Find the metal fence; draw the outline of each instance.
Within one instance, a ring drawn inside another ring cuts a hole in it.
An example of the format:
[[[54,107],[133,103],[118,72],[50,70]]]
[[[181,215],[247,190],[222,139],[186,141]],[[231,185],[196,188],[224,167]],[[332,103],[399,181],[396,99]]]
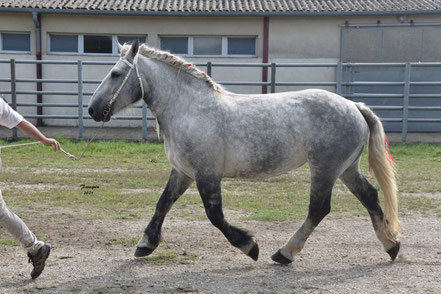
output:
[[[84,92],[82,87],[86,84],[100,84],[101,80],[87,80],[83,79],[83,67],[86,65],[98,65],[113,66],[116,62],[81,61],[82,60],[74,61],[24,60],[12,60],[0,60],[0,63],[10,63],[10,79],[0,79],[0,82],[11,82],[10,91],[4,91],[0,90],[0,94],[11,94],[11,106],[15,111],[18,106],[52,107],[71,108],[77,108],[79,112],[75,115],[59,115],[31,114],[21,113],[26,118],[59,119],[69,119],[78,120],[78,138],[82,140],[84,127],[83,120],[92,118],[84,113],[83,109],[89,106],[83,103],[83,96],[92,96],[94,92]],[[77,79],[19,79],[16,75],[16,64],[45,64],[68,65],[73,65],[77,67]],[[50,95],[73,96],[77,96],[77,103],[23,103],[17,102],[17,95]],[[77,91],[17,91],[17,83],[41,83],[52,84],[56,83],[67,84],[77,84]],[[137,108],[142,108],[142,116],[115,116],[111,119],[122,120],[142,120],[142,137],[145,141],[147,137],[147,120],[154,120],[154,117],[147,117],[147,105],[144,103]],[[15,127],[12,131],[13,137],[17,137],[17,131]]]
[[[203,62],[194,65],[205,67],[207,74],[211,76],[214,67],[253,67],[270,70],[270,80],[265,82],[243,81],[219,81],[221,85],[242,86],[253,86],[269,88],[269,92],[275,93],[278,87],[333,87],[336,93],[352,100],[361,99],[369,100],[373,98],[382,99],[397,98],[401,101],[400,105],[373,105],[369,102],[365,103],[375,111],[401,111],[401,116],[397,118],[391,118],[381,117],[383,122],[401,123],[402,141],[406,143],[409,123],[441,123],[441,118],[409,118],[409,110],[428,111],[441,111],[441,105],[419,106],[409,105],[409,98],[435,98],[441,102],[441,91],[430,94],[412,94],[410,90],[412,86],[441,86],[441,75],[438,81],[411,81],[411,71],[415,68],[422,68],[441,67],[441,62],[432,63],[307,63],[221,63]],[[11,94],[11,107],[16,110],[17,106],[38,107],[51,107],[74,108],[78,110],[76,115],[67,115],[23,114],[25,118],[70,119],[78,121],[78,138],[82,140],[84,127],[83,120],[91,118],[83,113],[87,105],[83,103],[83,96],[92,96],[93,92],[84,92],[82,87],[86,84],[98,84],[102,81],[83,79],[83,69],[85,65],[103,65],[107,66],[114,65],[115,62],[83,61],[27,60],[11,60],[0,60],[0,64],[10,64],[10,79],[2,78],[0,82],[10,83],[10,91],[4,91],[0,90],[0,94]],[[44,64],[71,65],[77,67],[77,79],[19,79],[16,74],[16,64]],[[277,71],[281,68],[335,68],[335,79],[331,82],[283,82],[277,81]],[[403,81],[354,81],[351,73],[354,68],[401,68],[404,74]],[[77,103],[21,103],[17,101],[17,95],[62,95],[77,96]],[[68,84],[77,84],[77,91],[17,91],[17,83],[32,83],[51,84],[55,83]],[[147,106],[144,102],[137,108],[142,108],[142,116],[125,116],[121,115],[111,118],[119,120],[142,120],[142,139],[147,140],[147,121],[155,119],[147,115]],[[357,93],[352,90],[357,87],[386,87],[398,87],[403,90],[399,93],[361,93]],[[15,128],[12,136],[18,135]]]

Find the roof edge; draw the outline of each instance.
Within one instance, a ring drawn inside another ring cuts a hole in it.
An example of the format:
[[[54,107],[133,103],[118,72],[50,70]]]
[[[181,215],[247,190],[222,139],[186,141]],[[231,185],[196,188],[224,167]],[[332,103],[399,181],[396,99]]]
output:
[[[408,10],[392,11],[346,11],[342,12],[338,11],[313,11],[275,12],[268,12],[264,11],[260,12],[246,12],[210,12],[206,11],[186,12],[147,11],[134,11],[112,10],[98,10],[76,9],[58,9],[36,8],[24,8],[0,7],[0,12],[23,13],[30,13],[32,12],[54,14],[68,14],[91,15],[95,15],[99,14],[104,15],[114,15],[123,16],[127,15],[136,16],[176,16],[183,17],[194,16],[198,17],[209,16],[214,16],[219,17],[226,16],[230,17],[251,16],[272,16],[276,17],[291,16],[386,16],[409,15],[428,15],[441,14],[441,10],[418,10],[412,11]]]

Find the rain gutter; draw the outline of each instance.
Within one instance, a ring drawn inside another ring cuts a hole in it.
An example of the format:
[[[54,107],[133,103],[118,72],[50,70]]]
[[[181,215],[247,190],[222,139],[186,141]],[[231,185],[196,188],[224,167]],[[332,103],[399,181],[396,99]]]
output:
[[[339,27],[346,28],[369,28],[396,27],[426,27],[441,26],[441,23],[416,23],[410,22],[412,23],[394,24],[380,24],[382,23],[376,24],[343,24],[339,25]]]
[[[268,63],[269,57],[269,32],[270,18],[266,15],[263,19],[263,43],[262,58],[262,62],[264,63]],[[262,82],[267,82],[268,80],[268,69],[265,65],[265,67],[262,67]],[[263,86],[262,87],[262,94],[266,94],[267,92],[267,86],[265,85]]]
[[[35,27],[36,52],[36,60],[42,60],[41,45],[41,15],[39,12],[33,11],[32,14],[33,19]],[[42,79],[42,64],[37,62],[36,67],[36,78],[38,79]],[[42,94],[37,94],[37,103],[43,103],[43,98]],[[37,106],[37,115],[41,115],[43,114],[43,110],[42,106]],[[42,83],[37,81],[36,85],[37,89],[35,90],[39,91],[42,91]],[[37,118],[37,126],[42,126],[43,124],[43,119],[41,118]]]
[[[117,10],[98,10],[76,9],[58,9],[36,8],[0,7],[0,12],[6,12],[27,13],[31,12],[42,13],[69,14],[108,15],[147,16],[180,16],[184,17],[193,16],[209,16],[230,17],[235,16],[239,17],[248,16],[257,16],[261,17],[268,16],[386,16],[409,15],[428,15],[441,14],[441,10],[415,10],[379,11],[347,11],[343,12],[335,11],[294,11],[290,12],[264,11],[258,11],[226,12],[216,11],[212,12],[206,11],[185,11],[181,12],[153,11],[139,11]]]

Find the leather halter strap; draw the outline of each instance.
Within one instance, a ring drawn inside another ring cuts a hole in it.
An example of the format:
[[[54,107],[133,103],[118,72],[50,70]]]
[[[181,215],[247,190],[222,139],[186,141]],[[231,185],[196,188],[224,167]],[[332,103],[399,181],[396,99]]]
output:
[[[115,93],[114,94],[112,98],[107,105],[103,112],[104,118],[107,118],[111,110],[111,108],[114,102],[119,95],[122,89],[125,85],[134,68],[138,79],[142,95],[141,94],[141,99],[144,99],[144,89],[141,77],[137,66],[138,58],[138,53],[134,58],[133,63],[131,63],[125,59],[121,59],[122,63],[123,62],[130,67],[130,68],[124,79],[122,83]]]

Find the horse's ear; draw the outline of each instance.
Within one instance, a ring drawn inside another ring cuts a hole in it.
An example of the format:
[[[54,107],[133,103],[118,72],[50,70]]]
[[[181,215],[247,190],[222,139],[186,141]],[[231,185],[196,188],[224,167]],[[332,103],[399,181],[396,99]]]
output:
[[[121,52],[123,47],[119,42],[117,42],[118,46],[119,53],[120,52]]]
[[[139,46],[139,40],[137,39],[135,39],[132,43],[131,45],[130,52],[133,58],[138,52]]]

